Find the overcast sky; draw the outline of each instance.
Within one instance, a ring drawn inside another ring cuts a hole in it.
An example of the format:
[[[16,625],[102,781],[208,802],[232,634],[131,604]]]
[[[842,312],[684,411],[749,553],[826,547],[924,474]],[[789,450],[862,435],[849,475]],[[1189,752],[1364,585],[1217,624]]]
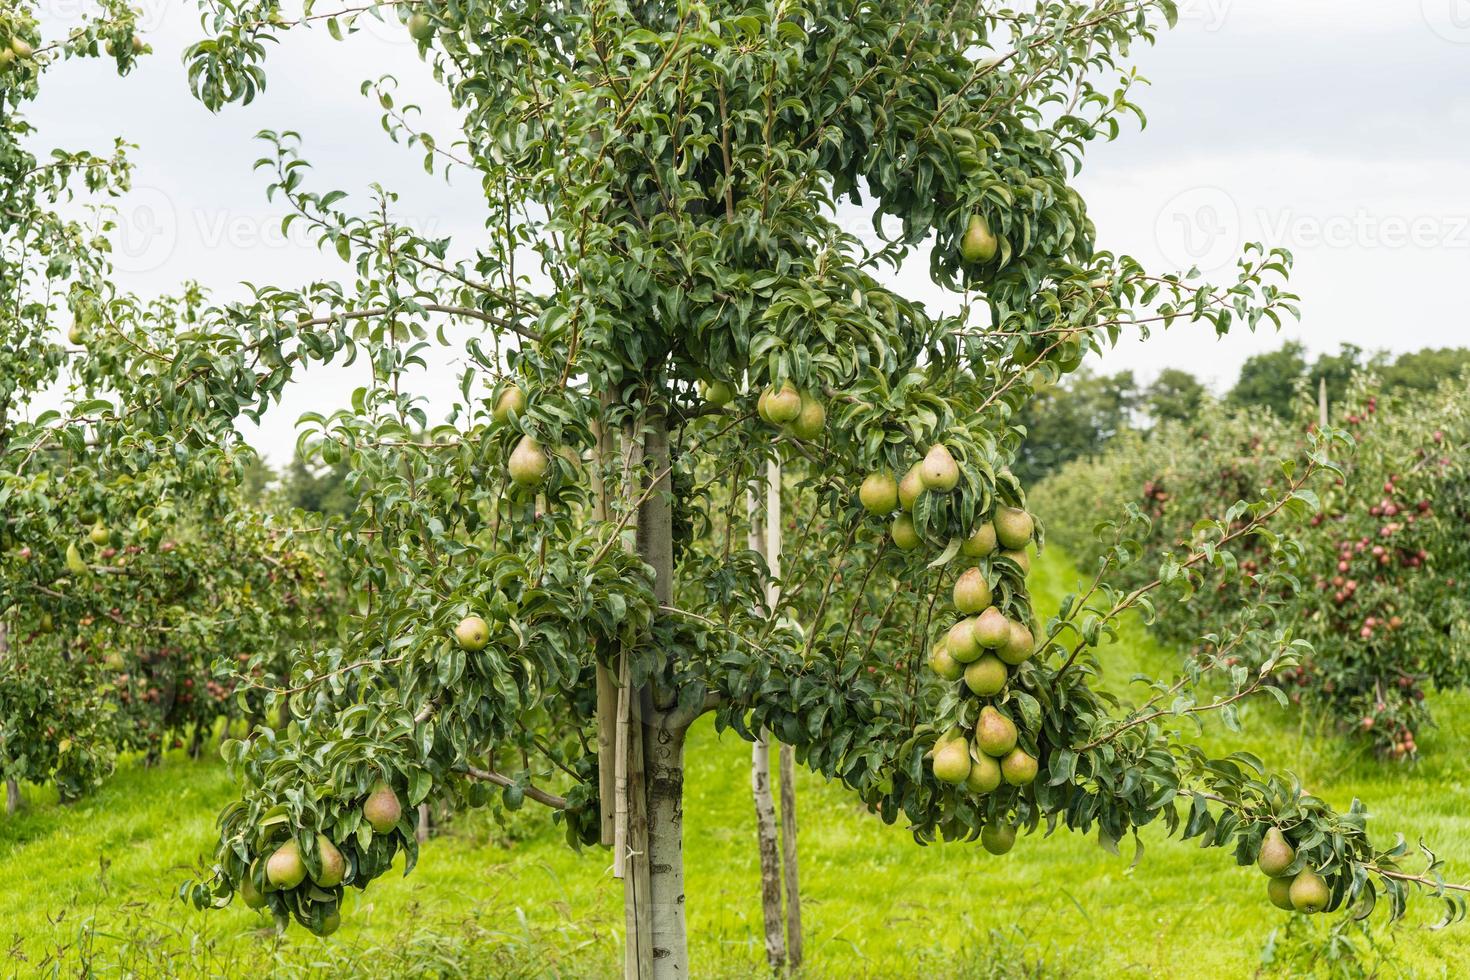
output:
[[[1334,350],[1343,342],[1398,351],[1470,343],[1463,303],[1470,258],[1470,0],[1182,0],[1180,26],[1134,56],[1152,86],[1136,90],[1150,124],[1092,148],[1079,181],[1105,249],[1132,254],[1157,271],[1197,265],[1218,278],[1227,277],[1242,243],[1258,240],[1291,248],[1298,259],[1292,288],[1302,296],[1303,321],[1282,331],[1215,339],[1211,330],[1181,326],[1144,342],[1127,341],[1094,365],[1108,371],[1132,368],[1143,381],[1169,365],[1188,369],[1218,388],[1229,386],[1245,357],[1295,337],[1314,351]],[[319,191],[340,187],[361,203],[374,180],[401,193],[398,214],[426,234],[475,242],[483,236],[484,207],[471,178],[448,184],[423,172],[420,153],[393,146],[382,130],[376,105],[358,93],[362,81],[392,73],[404,100],[422,105],[424,126],[446,143],[456,134],[455,116],[400,26],[375,24],[340,44],[321,31],[292,33],[269,55],[267,91],[253,105],[212,115],[189,95],[179,53],[200,34],[194,4],[185,0],[147,0],[142,24],[155,51],[125,80],[95,61],[67,64],[51,72],[34,116],[46,146],[104,149],[118,135],[137,145],[135,191],[122,202],[117,279],[142,294],[175,291],[183,279],[198,279],[220,299],[240,295],[242,281],[290,285],[318,277],[343,278],[346,270],[297,232],[286,238],[252,163],[264,152],[252,135],[262,129],[299,131]],[[250,439],[277,464],[289,458],[298,414],[339,408],[362,377],[360,369],[313,374]],[[920,256],[894,278],[905,292],[936,304],[945,298],[927,282],[927,256]],[[48,37],[71,23],[80,0],[50,0],[42,5]]]

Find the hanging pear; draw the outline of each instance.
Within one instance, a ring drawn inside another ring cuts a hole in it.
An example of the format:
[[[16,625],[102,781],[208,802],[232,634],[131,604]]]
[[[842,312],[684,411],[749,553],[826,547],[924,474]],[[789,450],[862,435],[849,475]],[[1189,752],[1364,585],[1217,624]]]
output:
[[[920,465],[919,475],[924,489],[940,492],[948,492],[954,489],[959,480],[959,469],[949,450],[942,444],[935,444],[928,452]]]

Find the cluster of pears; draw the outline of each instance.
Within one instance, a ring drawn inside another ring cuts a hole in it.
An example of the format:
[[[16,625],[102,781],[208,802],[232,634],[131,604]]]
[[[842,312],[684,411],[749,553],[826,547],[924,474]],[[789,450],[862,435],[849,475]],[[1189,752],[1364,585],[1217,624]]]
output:
[[[826,412],[822,403],[809,392],[798,389],[788,380],[779,388],[772,386],[763,391],[757,402],[757,413],[762,420],[779,427],[802,440],[814,440],[820,438],[825,428]],[[707,397],[714,392],[715,385],[711,385],[707,390]]]
[[[524,435],[510,454],[507,466],[508,475],[516,485],[528,488],[536,487],[544,480],[549,468],[549,457],[537,440],[529,435]],[[511,384],[500,393],[492,410],[492,418],[496,424],[503,424],[524,413],[527,406],[527,395],[518,385]]]
[[[884,517],[901,510],[893,520],[889,531],[894,543],[900,550],[908,551],[918,547],[920,542],[911,514],[916,502],[924,492],[949,493],[958,485],[960,476],[959,468],[948,448],[938,442],[927,451],[924,458],[912,466],[901,480],[897,480],[889,470],[870,472],[859,488],[859,501],[870,515]]]
[[[7,71],[18,63],[27,63],[34,57],[34,48],[27,40],[17,35],[10,38],[7,43],[0,45],[0,71]]]
[[[264,861],[264,892],[254,884],[254,874],[248,873],[240,880],[239,891],[242,900],[248,908],[259,910],[266,906],[268,892],[294,890],[310,880],[310,887],[319,892],[313,899],[327,906],[327,911],[315,922],[305,922],[319,936],[331,935],[340,926],[340,917],[336,897],[323,891],[341,886],[348,875],[348,862],[336,844],[323,834],[316,834],[316,844],[320,870],[311,877],[297,839],[292,837],[280,844]],[[402,818],[402,806],[395,792],[384,781],[375,784],[362,804],[363,819],[377,834],[388,834],[395,830]]]
[[[1331,902],[1331,890],[1326,880],[1311,867],[1304,867],[1294,875],[1287,873],[1296,859],[1296,851],[1279,828],[1273,827],[1268,829],[1263,839],[1257,859],[1258,866],[1269,878],[1267,886],[1268,897],[1272,904],[1284,910],[1316,913],[1325,910]]]

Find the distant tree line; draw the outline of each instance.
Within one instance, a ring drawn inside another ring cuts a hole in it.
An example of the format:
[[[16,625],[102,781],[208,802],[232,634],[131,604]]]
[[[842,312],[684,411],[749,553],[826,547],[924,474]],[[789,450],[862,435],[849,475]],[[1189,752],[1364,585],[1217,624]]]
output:
[[[1168,368],[1149,385],[1141,385],[1130,370],[1107,375],[1083,369],[1061,384],[1042,391],[1020,414],[1028,435],[1013,469],[1024,482],[1035,482],[1070,461],[1097,453],[1119,432],[1148,429],[1165,420],[1190,421],[1207,406],[1218,403],[1203,383],[1186,369]],[[1302,389],[1315,393],[1325,378],[1330,404],[1341,404],[1355,371],[1370,370],[1381,379],[1383,392],[1427,391],[1470,368],[1470,348],[1424,349],[1392,357],[1385,352],[1370,353],[1350,343],[1310,361],[1302,344],[1289,341],[1279,349],[1247,358],[1235,384],[1217,401],[1229,408],[1262,408],[1281,418],[1289,417]]]

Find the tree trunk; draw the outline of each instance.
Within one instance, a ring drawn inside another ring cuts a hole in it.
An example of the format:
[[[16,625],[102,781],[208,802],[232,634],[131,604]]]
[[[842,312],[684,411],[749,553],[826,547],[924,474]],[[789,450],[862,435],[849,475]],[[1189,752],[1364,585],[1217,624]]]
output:
[[[648,726],[644,730],[645,774],[648,805],[647,836],[652,932],[652,977],[658,980],[688,977],[682,837],[682,795],[684,775],[683,756],[686,729]]]
[[[766,733],[763,729],[752,746],[752,790],[755,804],[761,881],[762,917],[767,960],[774,974],[784,971],[787,957],[782,922],[782,902],[776,819],[770,780],[770,751]]]
[[[22,802],[20,787],[18,781],[13,778],[7,778],[5,782],[6,794],[6,816],[12,816],[20,809]]]
[[[417,812],[416,839],[418,843],[422,844],[428,841],[431,824],[431,819],[429,806],[426,802],[418,805]]]
[[[783,743],[780,747],[781,854],[786,906],[786,933],[789,968],[796,971],[802,965],[803,951],[798,866],[796,807],[794,780],[795,761],[793,746]]]
[[[761,885],[762,920],[766,954],[769,966],[774,973],[783,972],[786,962],[786,944],[783,932],[780,866],[775,808],[771,785],[769,739],[766,731],[761,728],[752,747],[752,768],[751,781],[757,824],[757,835]],[[756,494],[752,492],[747,495],[747,511],[749,522],[748,546],[763,557],[770,568],[770,554],[765,533],[765,522]],[[768,602],[773,599],[772,593],[768,593]]]

